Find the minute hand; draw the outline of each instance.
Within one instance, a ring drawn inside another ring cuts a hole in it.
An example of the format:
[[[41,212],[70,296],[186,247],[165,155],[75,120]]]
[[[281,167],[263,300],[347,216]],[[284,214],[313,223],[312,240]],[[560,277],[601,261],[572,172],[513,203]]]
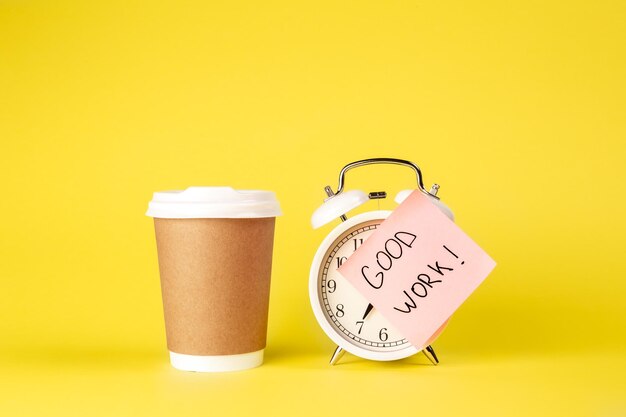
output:
[[[369,303],[366,309],[364,314],[363,315],[362,320],[365,320],[366,318],[373,309],[373,305],[370,303]]]

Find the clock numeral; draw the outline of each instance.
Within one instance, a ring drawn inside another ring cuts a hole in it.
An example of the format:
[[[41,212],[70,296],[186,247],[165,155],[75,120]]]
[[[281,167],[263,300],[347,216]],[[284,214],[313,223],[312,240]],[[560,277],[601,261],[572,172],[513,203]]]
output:
[[[336,290],[336,284],[335,280],[332,280],[332,279],[327,282],[328,293],[334,293]]]
[[[387,341],[388,339],[387,328],[382,328],[379,332],[379,339],[383,342]]]
[[[336,258],[337,264],[337,268],[339,268],[347,259],[347,257],[341,256]]]
[[[338,317],[342,317],[345,315],[344,310],[344,305],[342,304],[338,304],[336,307],[337,311],[336,312],[336,316]]]
[[[353,241],[354,247],[354,251],[356,251],[358,247],[362,244],[363,244],[363,239],[361,238],[354,238]]]
[[[359,326],[358,333],[358,334],[362,334],[361,333],[363,327],[364,321],[358,321],[357,320],[356,325]]]

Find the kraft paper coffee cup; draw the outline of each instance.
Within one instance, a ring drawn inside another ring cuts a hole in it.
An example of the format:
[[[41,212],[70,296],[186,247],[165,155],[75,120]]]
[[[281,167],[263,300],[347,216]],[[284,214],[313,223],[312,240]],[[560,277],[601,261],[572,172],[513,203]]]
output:
[[[211,372],[242,370],[262,365],[266,340],[275,217],[282,213],[274,192],[251,190],[235,190],[229,187],[191,187],[181,191],[155,192],[146,214],[154,218],[167,341],[171,363],[175,368],[188,371]]]

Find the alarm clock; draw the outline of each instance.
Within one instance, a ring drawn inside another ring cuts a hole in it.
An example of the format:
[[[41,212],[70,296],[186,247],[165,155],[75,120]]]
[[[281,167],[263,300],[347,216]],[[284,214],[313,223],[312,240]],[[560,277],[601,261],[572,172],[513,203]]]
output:
[[[349,163],[340,170],[337,190],[333,191],[329,185],[324,188],[327,197],[322,205],[312,215],[311,222],[314,229],[320,228],[337,218],[342,220],[324,239],[317,250],[311,266],[309,280],[309,292],[312,309],[319,324],[325,333],[337,346],[330,360],[330,365],[335,365],[347,351],[356,356],[371,360],[386,361],[402,359],[415,354],[420,351],[408,342],[337,270],[380,225],[392,212],[387,210],[377,210],[364,212],[347,219],[346,213],[374,199],[382,199],[387,197],[386,191],[365,192],[358,190],[344,190],[345,176],[348,171],[358,167],[375,164],[391,164],[404,166],[412,169],[416,176],[418,190],[428,196],[433,203],[453,221],[453,213],[438,197],[439,185],[434,184],[429,191],[424,188],[422,174],[418,166],[410,161],[392,158],[372,158]],[[429,345],[421,351],[435,366],[439,361],[433,347]],[[415,190],[403,190],[396,195],[395,202],[399,204]],[[431,337],[430,343],[442,332],[447,322]]]

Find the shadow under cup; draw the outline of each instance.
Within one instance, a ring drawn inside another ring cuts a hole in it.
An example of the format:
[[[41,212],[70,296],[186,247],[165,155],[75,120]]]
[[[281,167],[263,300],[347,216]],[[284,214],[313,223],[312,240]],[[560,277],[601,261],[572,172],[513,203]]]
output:
[[[177,201],[172,205],[162,202],[163,197],[156,194],[147,213],[154,218],[167,340],[171,363],[176,369],[205,372],[241,370],[261,365],[266,341],[275,218],[281,212],[273,193],[262,191],[238,191],[224,187],[194,187],[178,193],[177,198],[190,201]],[[167,216],[190,216],[182,219]],[[190,206],[188,211],[178,210]]]

